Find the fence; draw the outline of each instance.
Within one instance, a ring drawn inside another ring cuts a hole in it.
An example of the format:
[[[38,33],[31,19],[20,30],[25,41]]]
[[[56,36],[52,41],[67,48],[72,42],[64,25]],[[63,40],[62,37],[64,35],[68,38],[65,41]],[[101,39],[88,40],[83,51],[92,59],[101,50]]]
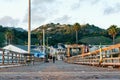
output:
[[[66,59],[66,62],[70,63],[81,64],[85,65],[100,66],[107,66],[120,67],[120,44],[115,44],[117,45],[108,46],[110,47],[101,48],[92,52],[85,53],[80,55],[70,57]],[[115,50],[113,49],[117,49],[117,53]]]
[[[34,64],[34,55],[29,55],[26,53],[24,53],[24,54],[11,51],[7,50],[0,49],[0,65],[6,65],[10,64],[8,65],[13,64],[27,64],[29,62],[33,62]]]

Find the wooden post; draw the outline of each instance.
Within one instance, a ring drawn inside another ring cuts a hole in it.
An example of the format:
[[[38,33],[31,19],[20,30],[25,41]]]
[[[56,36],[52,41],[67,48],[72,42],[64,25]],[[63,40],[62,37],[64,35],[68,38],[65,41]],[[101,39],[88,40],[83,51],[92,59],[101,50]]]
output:
[[[12,65],[14,61],[13,60],[13,56],[14,58],[13,53],[12,51],[11,55],[12,59]]]
[[[5,52],[3,49],[2,58],[2,64],[4,64],[5,59],[4,55],[5,56],[4,52]]]
[[[20,54],[18,54],[18,63],[20,63]]]
[[[107,58],[107,51],[103,52],[105,53],[105,58]],[[107,62],[107,60],[104,61]]]
[[[22,54],[20,54],[20,65],[22,62]]]
[[[34,59],[35,59],[33,54],[32,56],[33,66],[34,64]]]
[[[81,48],[82,51],[81,51],[83,55],[85,53],[85,49],[86,48],[82,47]]]
[[[11,52],[8,52],[7,55],[7,64],[9,64],[9,53]]]
[[[112,53],[113,55],[113,50],[111,50],[111,61],[113,64],[113,58],[112,60],[113,56]]]
[[[15,63],[17,63],[17,53],[15,53],[15,61],[16,59]]]
[[[120,57],[120,46],[119,49],[118,57]]]
[[[67,48],[67,57],[70,57],[70,48]]]
[[[21,63],[22,59],[21,61],[22,58],[20,57],[22,57],[20,53],[19,56],[19,63]]]
[[[20,54],[20,59],[21,57],[20,62],[23,63],[24,63],[24,58],[23,54]]]

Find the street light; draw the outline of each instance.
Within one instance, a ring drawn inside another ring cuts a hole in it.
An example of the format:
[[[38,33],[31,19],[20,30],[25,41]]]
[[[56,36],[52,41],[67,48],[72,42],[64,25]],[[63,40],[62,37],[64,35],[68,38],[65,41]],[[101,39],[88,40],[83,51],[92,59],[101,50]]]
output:
[[[48,48],[49,38],[53,38],[51,37],[47,37],[47,46]]]
[[[43,28],[43,53],[45,53],[45,30]]]
[[[28,5],[29,5],[28,9],[29,7],[28,12],[28,54],[30,54],[31,50],[30,48],[31,44],[31,0],[28,0]]]
[[[47,46],[46,57],[45,56],[46,60],[45,62],[49,62],[48,59],[48,54],[49,50],[48,52],[48,46],[49,38],[53,38],[51,37],[47,37]]]

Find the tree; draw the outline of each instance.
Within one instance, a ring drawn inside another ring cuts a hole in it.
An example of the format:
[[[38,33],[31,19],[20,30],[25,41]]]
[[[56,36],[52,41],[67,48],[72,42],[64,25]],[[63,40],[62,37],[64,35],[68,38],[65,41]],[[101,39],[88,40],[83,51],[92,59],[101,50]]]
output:
[[[38,32],[37,35],[37,37],[40,42],[40,44],[42,44],[43,34],[42,32]]]
[[[113,39],[113,44],[115,44],[115,36],[117,35],[118,29],[116,25],[111,25],[107,30],[109,35],[111,35]]]
[[[75,23],[73,26],[73,28],[76,32],[76,43],[78,43],[78,31],[80,28],[81,27],[79,23]]]
[[[71,27],[65,24],[64,26],[64,30],[63,28],[65,34],[70,34],[72,32]]]
[[[7,44],[11,44],[14,36],[14,34],[12,30],[8,30],[5,32],[5,36]]]

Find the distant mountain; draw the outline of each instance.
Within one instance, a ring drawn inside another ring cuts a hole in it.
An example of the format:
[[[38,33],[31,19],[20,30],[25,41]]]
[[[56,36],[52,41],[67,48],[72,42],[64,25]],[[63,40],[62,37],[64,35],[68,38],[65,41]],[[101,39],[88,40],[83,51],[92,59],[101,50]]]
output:
[[[22,28],[14,28],[18,31],[22,31],[21,32],[27,31]]]
[[[6,38],[6,34],[7,32],[11,32],[12,33],[12,37],[11,44],[20,44],[18,45],[22,44],[26,44],[27,42],[27,35],[28,37],[27,33],[29,33],[25,30],[21,28],[7,27],[3,27],[1,24],[0,27],[0,47],[2,47],[6,45],[7,43],[8,45],[8,39],[10,38]]]
[[[24,28],[21,28],[17,27],[19,28],[13,27],[6,27],[9,29],[15,29],[15,30],[23,32],[27,30],[22,29]]]

